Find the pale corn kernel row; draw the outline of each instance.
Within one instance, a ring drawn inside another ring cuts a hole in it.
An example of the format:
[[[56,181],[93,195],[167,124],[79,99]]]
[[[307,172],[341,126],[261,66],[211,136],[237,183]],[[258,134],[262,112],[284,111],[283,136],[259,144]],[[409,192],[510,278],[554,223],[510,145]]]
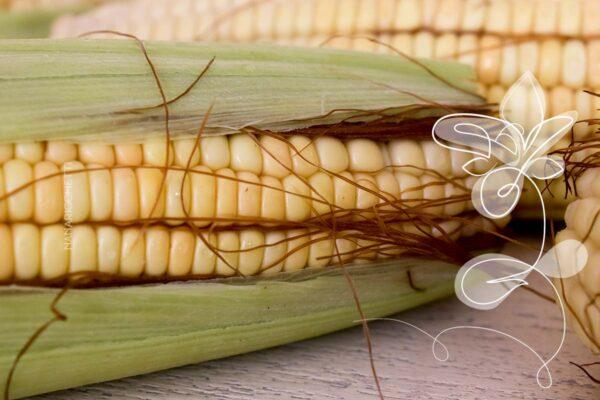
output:
[[[567,228],[559,233],[556,238],[557,242],[570,239],[576,239],[583,242],[588,252],[588,260],[586,265],[580,273],[572,277],[557,281],[557,287],[567,303],[573,327],[588,346],[595,352],[600,352],[600,168],[588,169],[577,181],[578,199],[571,203],[566,210],[565,217]]]
[[[597,37],[600,33],[597,22],[600,18],[600,4],[595,0],[418,0],[268,0],[262,1],[230,0],[138,0],[108,4],[82,16],[62,18],[54,27],[53,34],[58,37],[74,36],[86,31],[102,28],[126,31],[146,39],[181,40],[201,39],[239,41],[318,36],[337,34],[375,34],[381,32],[411,32],[421,30],[432,30],[438,32],[473,32],[492,33],[503,36],[556,35],[567,37]]]
[[[360,37],[326,37],[296,38],[291,42],[284,38],[275,40],[280,44],[304,45],[333,47],[343,49],[394,54],[396,50],[413,57],[455,60],[473,67],[477,73],[478,81],[485,85],[498,84],[509,86],[513,83],[526,71],[532,72],[543,86],[551,88],[558,85],[574,89],[589,88],[600,88],[600,39],[587,41],[576,39],[563,40],[550,38],[537,40],[517,41],[497,36],[487,35],[447,33],[438,35],[425,31],[420,32],[377,36],[379,43]]]
[[[414,174],[401,168],[395,171],[391,168],[372,173],[339,171],[334,174],[318,171],[303,179],[297,175],[288,175],[282,178],[223,168],[214,171],[203,165],[196,165],[189,170],[171,168],[165,173],[161,166],[116,167],[108,168],[98,164],[83,164],[77,161],[69,162],[60,167],[49,161],[39,161],[32,165],[20,159],[11,159],[0,166],[0,200],[0,221],[33,221],[39,224],[50,224],[65,220],[73,223],[111,221],[118,223],[135,223],[149,219],[166,221],[168,225],[179,225],[190,219],[198,226],[206,226],[218,219],[223,223],[230,222],[241,223],[245,221],[268,223],[301,222],[317,215],[340,214],[344,211],[365,210],[375,207],[390,210],[389,202],[401,203],[404,208],[420,207],[429,202],[437,202],[425,208],[428,213],[439,215],[456,215],[467,209],[470,203],[467,199],[459,199],[474,182],[474,178],[454,178],[452,183],[432,174]],[[402,143],[419,148],[416,142]],[[452,199],[448,204],[440,204],[446,199]]]
[[[405,250],[384,243],[372,248],[374,242],[362,238],[358,231],[344,231],[336,233],[335,237],[305,229],[279,230],[262,230],[254,229],[195,232],[187,227],[170,228],[163,226],[151,226],[144,229],[137,227],[118,227],[111,225],[77,225],[70,227],[60,224],[41,226],[27,223],[0,224],[0,282],[12,281],[49,280],[85,271],[92,271],[124,278],[149,278],[199,276],[219,276],[273,274],[282,271],[292,271],[308,268],[321,268],[341,262],[362,262],[401,254]],[[442,237],[442,229],[453,241],[461,236],[471,236],[482,230],[494,230],[506,224],[507,220],[494,224],[480,217],[473,217],[471,223],[457,220],[440,221],[439,229],[422,225],[418,230],[412,223],[396,224],[395,228],[417,235],[431,234],[435,237]]]
[[[286,138],[261,135],[256,139],[244,133],[230,135],[203,137],[198,141],[194,138],[175,140],[167,145],[162,138],[150,140],[142,144],[116,144],[84,143],[76,144],[58,141],[11,144],[0,144],[0,166],[11,159],[18,159],[33,165],[41,161],[48,161],[60,166],[68,162],[77,161],[83,164],[95,164],[107,167],[147,165],[161,167],[172,165],[185,168],[201,165],[215,171],[226,167],[238,172],[248,172],[280,178],[293,174],[303,177],[309,177],[321,169],[333,173],[347,171],[355,173],[375,173],[387,167],[403,167],[402,170],[417,176],[422,175],[426,169],[433,170],[443,175],[461,177],[465,175],[462,165],[470,159],[468,154],[450,151],[428,140],[419,141],[404,139],[397,139],[387,142],[378,142],[363,138],[344,140],[328,136],[317,137],[313,140],[303,135],[292,135]],[[475,168],[480,169],[486,167],[476,163]]]
[[[78,225],[67,231],[64,225],[58,224],[41,227],[31,224],[0,225],[0,245],[5,256],[0,261],[0,279],[29,280],[39,278],[46,280],[81,271],[95,271],[127,277],[146,276],[150,277],[196,275],[234,275],[237,267],[243,275],[252,275],[272,265],[269,272],[304,268],[308,260],[309,246],[302,248],[287,260],[283,260],[288,248],[288,238],[296,236],[295,232],[276,231],[264,233],[254,229],[240,231],[202,232],[203,239],[198,238],[194,232],[188,228],[169,229],[163,226],[150,226],[143,231],[139,228],[120,228],[108,225],[104,226]],[[308,242],[308,238],[301,236],[294,241]],[[212,249],[217,249],[222,258],[218,257]],[[313,253],[320,247],[314,246]],[[257,248],[250,251],[243,250]]]
[[[581,90],[572,89],[562,86],[556,86],[549,89],[544,89],[546,101],[546,118],[558,115],[564,112],[575,110],[578,114],[578,120],[583,122],[577,122],[573,127],[573,132],[575,136],[575,140],[582,140],[589,136],[600,128],[598,123],[589,124],[582,121],[591,120],[600,120],[600,97],[592,95]],[[482,88],[482,93],[490,103],[500,103],[508,90],[508,87],[500,85],[492,85],[487,87]],[[555,147],[563,147],[571,140],[571,136],[567,135],[562,141],[558,143]],[[532,104],[524,107],[539,107]],[[527,109],[524,114],[528,113]]]

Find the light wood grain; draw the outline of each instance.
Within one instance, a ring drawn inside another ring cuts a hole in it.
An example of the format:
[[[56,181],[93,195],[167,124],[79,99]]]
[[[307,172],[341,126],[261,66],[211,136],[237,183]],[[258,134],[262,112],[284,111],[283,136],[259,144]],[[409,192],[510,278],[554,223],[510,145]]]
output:
[[[537,386],[535,378],[539,363],[535,356],[517,344],[493,334],[474,331],[456,331],[441,338],[450,351],[450,360],[444,363],[436,361],[431,352],[431,340],[411,327],[388,321],[378,321],[370,324],[375,345],[375,359],[386,399],[581,399],[590,400],[600,398],[600,386],[594,384],[568,361],[586,362],[596,359],[570,331],[560,356],[549,365],[555,382],[552,388],[544,390]],[[37,400],[80,399],[122,399],[126,400],[159,399],[352,399],[377,398],[361,330],[354,328],[315,339],[236,357],[36,397]],[[493,311],[473,311],[455,299],[430,305],[395,316],[420,327],[433,334],[454,325],[480,325],[506,331],[529,343],[543,354],[550,354],[560,339],[561,318],[557,307],[523,290],[519,290],[498,309]]]

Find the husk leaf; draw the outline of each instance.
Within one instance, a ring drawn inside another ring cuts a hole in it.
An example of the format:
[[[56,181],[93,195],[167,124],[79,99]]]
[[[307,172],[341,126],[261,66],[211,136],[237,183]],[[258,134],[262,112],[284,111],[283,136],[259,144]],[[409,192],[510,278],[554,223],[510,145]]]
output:
[[[398,110],[432,101],[447,105],[482,104],[481,98],[446,85],[418,65],[401,57],[317,48],[291,48],[272,45],[244,45],[150,42],[146,45],[169,99],[181,94],[213,56],[216,60],[209,71],[189,94],[171,106],[171,126],[173,135],[196,134],[206,110],[214,103],[206,133],[211,134],[230,133],[248,125],[263,129],[283,131],[321,124],[333,124],[357,113],[346,111],[323,117],[331,111],[341,109],[380,110],[392,108]],[[0,142],[60,139],[116,141],[135,140],[164,133],[164,110],[160,107],[139,113],[130,110],[162,103],[155,81],[138,45],[133,40],[99,39],[78,39],[58,40],[27,40],[0,41]],[[458,87],[474,92],[473,73],[470,68],[460,64],[436,61],[423,61],[431,70]],[[438,115],[449,111],[435,108],[413,114],[419,117]],[[365,117],[356,120],[369,120]]]
[[[38,339],[21,360],[16,370],[10,390],[12,399],[224,357],[309,338],[358,324],[359,317],[349,285],[339,267],[282,274],[274,277],[238,278],[194,282],[112,288],[69,290],[57,305],[68,320],[56,322]],[[346,267],[356,285],[361,304],[367,318],[381,317],[450,295],[453,291],[454,266],[442,262],[407,258],[392,262]],[[0,290],[0,387],[3,391],[7,374],[18,351],[38,327],[52,316],[48,307],[59,289],[8,287]],[[415,291],[410,287],[407,272],[410,268],[415,286],[423,290]]]

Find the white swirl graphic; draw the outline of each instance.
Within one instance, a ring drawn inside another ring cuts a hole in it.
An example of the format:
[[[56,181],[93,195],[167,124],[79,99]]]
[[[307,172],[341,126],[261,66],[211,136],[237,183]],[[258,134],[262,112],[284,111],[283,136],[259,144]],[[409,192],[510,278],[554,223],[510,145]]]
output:
[[[458,298],[469,307],[482,310],[489,310],[497,307],[515,290],[521,286],[528,285],[527,278],[532,271],[538,272],[553,289],[559,302],[563,321],[562,337],[556,351],[547,358],[543,358],[529,345],[506,333],[488,328],[475,326],[463,326],[446,329],[434,338],[434,347],[440,335],[451,330],[460,329],[477,329],[493,332],[508,337],[524,346],[535,354],[542,363],[536,374],[537,384],[544,389],[552,386],[552,377],[547,365],[560,353],[566,334],[566,316],[562,301],[550,278],[574,276],[586,266],[588,256],[586,248],[581,242],[574,240],[563,241],[544,254],[546,242],[546,210],[541,192],[534,180],[551,180],[562,175],[565,167],[562,159],[547,154],[570,130],[578,117],[574,110],[545,120],[545,100],[543,91],[533,74],[526,72],[509,90],[500,106],[500,118],[467,113],[452,114],[439,119],[433,127],[433,141],[451,151],[471,154],[473,158],[461,166],[467,174],[478,177],[471,194],[474,207],[482,215],[490,219],[498,219],[508,216],[518,204],[525,182],[529,182],[540,200],[543,229],[541,242],[535,262],[531,264],[510,256],[499,254],[483,254],[472,259],[463,265],[455,279],[455,290]],[[488,167],[484,173],[473,172],[474,163],[485,163]],[[539,377],[543,370],[548,375],[548,385],[543,384]]]

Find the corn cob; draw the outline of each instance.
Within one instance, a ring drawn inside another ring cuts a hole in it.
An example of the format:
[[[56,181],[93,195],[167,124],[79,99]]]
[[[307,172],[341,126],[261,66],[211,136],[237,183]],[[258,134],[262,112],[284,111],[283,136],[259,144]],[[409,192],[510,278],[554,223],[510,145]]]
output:
[[[266,226],[300,223],[352,212],[354,220],[373,207],[380,207],[382,216],[394,211],[394,202],[417,210],[423,208],[435,217],[451,217],[472,209],[468,189],[475,179],[465,179],[461,166],[470,158],[462,153],[452,154],[432,142],[401,139],[379,144],[369,139],[352,139],[344,142],[338,138],[323,136],[313,141],[303,135],[291,135],[288,141],[264,135],[255,142],[249,134],[240,134],[202,138],[197,148],[195,139],[175,140],[170,147],[170,170],[164,175],[167,151],[164,140],[154,139],[141,145],[55,142],[2,145],[0,191],[6,197],[0,204],[1,235],[7,256],[0,264],[0,280],[50,279],[81,270],[99,271],[131,276],[230,275],[236,270],[226,268],[205,244],[241,253],[231,255],[231,264],[245,275],[328,265],[334,261],[333,240],[321,234],[309,234],[310,229],[266,232],[253,229],[215,232],[200,240],[188,226],[182,227],[189,220],[197,227],[206,227],[216,220],[238,225],[253,223]],[[180,227],[170,231],[164,226],[151,227],[144,234],[140,228],[118,228],[109,224],[128,225],[141,221],[163,222],[169,227]],[[62,221],[74,224],[70,249],[61,248],[65,234]],[[356,251],[356,242],[340,239],[338,245],[348,252]],[[295,257],[270,265],[294,249]],[[450,182],[424,171],[433,171],[454,179]],[[130,245],[140,246],[132,261]],[[262,247],[280,241],[280,246]],[[102,254],[115,254],[107,260]],[[89,226],[86,222],[107,225]],[[460,224],[449,224],[457,230]],[[424,207],[436,202],[441,205]]]
[[[589,348],[596,353],[600,353],[600,304],[597,297],[600,292],[600,280],[598,274],[600,270],[599,256],[600,236],[600,168],[593,168],[586,171],[577,179],[578,199],[568,205],[565,215],[566,229],[558,233],[555,241],[559,242],[571,239],[576,239],[583,242],[588,252],[588,261],[582,272],[574,276],[557,281],[557,286],[571,318],[572,326]]]

